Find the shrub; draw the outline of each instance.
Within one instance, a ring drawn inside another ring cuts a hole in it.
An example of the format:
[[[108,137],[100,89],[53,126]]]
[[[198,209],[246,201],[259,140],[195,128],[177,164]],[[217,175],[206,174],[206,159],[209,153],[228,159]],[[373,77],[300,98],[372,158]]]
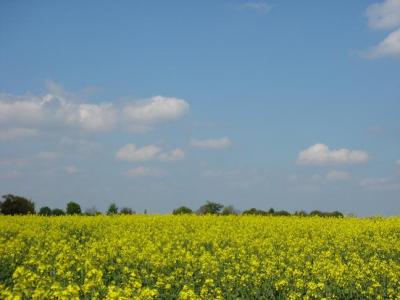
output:
[[[52,210],[52,215],[55,216],[60,216],[65,215],[65,214],[64,210],[57,208],[56,208]]]
[[[52,209],[51,211],[50,207],[46,206],[42,207],[41,207],[39,211],[39,215],[48,216],[52,215]]]
[[[184,206],[182,206],[178,208],[173,210],[172,214],[175,215],[187,214],[191,214],[193,213],[192,209],[189,208]]]

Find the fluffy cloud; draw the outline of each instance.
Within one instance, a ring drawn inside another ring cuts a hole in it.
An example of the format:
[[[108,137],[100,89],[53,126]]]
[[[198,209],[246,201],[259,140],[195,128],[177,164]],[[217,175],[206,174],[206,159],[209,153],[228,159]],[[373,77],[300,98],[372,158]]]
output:
[[[129,170],[126,173],[127,176],[132,177],[159,177],[165,175],[165,173],[164,171],[157,168],[153,168],[140,166]]]
[[[39,131],[35,129],[29,128],[11,128],[7,129],[0,129],[0,140],[8,140],[21,139],[38,136],[39,135]]]
[[[363,163],[367,162],[369,158],[368,154],[364,151],[360,150],[351,150],[343,148],[344,149],[331,150],[327,145],[321,144],[315,144],[307,149],[300,152],[297,161],[299,164],[306,165],[331,165],[346,164]]]
[[[116,106],[111,103],[106,103],[94,104],[83,101],[78,97],[63,90],[61,86],[52,83],[48,85],[48,93],[43,96],[34,96],[30,95],[22,96],[16,96],[4,94],[0,94],[0,125],[7,127],[17,127],[24,128],[28,125],[35,129],[68,128],[92,132],[105,132],[120,127],[131,129],[142,132],[151,129],[154,125],[176,119],[185,114],[189,109],[189,104],[184,100],[172,97],[155,96],[145,101],[137,102],[131,102],[121,105]]]
[[[343,171],[336,170],[332,170],[328,172],[325,177],[327,181],[345,181],[350,179],[351,177],[350,173]]]
[[[382,2],[370,5],[366,10],[366,14],[368,21],[370,27],[376,29],[391,29],[395,28],[400,25],[400,0],[386,0]]]
[[[390,57],[400,57],[400,29],[397,29],[389,34],[384,40],[377,45],[368,50],[364,53],[363,54],[364,57],[372,59],[374,58],[385,57],[385,56]]]
[[[189,109],[189,104],[184,100],[172,97],[155,96],[148,100],[142,102],[130,104],[125,105],[122,110],[123,116],[126,122],[131,124],[148,125],[160,123],[173,120],[178,118],[185,114]]]
[[[154,145],[148,145],[141,148],[138,148],[136,145],[132,144],[128,144],[118,150],[116,154],[116,159],[118,160],[134,162],[139,162],[148,161],[157,158],[157,155],[163,150],[159,147]]]
[[[7,95],[0,95],[0,123],[17,123],[28,124],[43,122],[44,114],[41,104],[35,99],[37,98],[22,100],[16,97],[15,99]]]
[[[63,98],[48,94],[41,98],[39,97],[11,97],[0,96],[0,123],[13,125],[18,124],[26,125],[27,124],[39,127],[51,127],[55,125],[59,126],[78,127],[87,131],[105,131],[113,129],[117,119],[117,115],[111,103],[105,104],[89,104],[85,103],[79,104],[67,101]]]
[[[231,140],[227,137],[221,137],[223,138],[213,139],[202,139],[204,140],[193,139],[191,142],[191,146],[199,148],[208,149],[221,149],[228,148],[232,144]]]
[[[169,162],[183,160],[185,157],[185,153],[182,149],[178,148],[177,148],[170,151],[163,153],[162,152],[159,156],[159,159],[162,161]]]
[[[182,149],[178,148],[168,151],[163,152],[163,150],[161,147],[154,145],[148,145],[140,148],[133,144],[128,144],[120,148],[116,153],[116,158],[117,160],[133,162],[143,162],[153,160],[157,160],[165,162],[172,162],[182,160],[185,158],[185,153]]]
[[[109,104],[102,104],[98,105],[90,104],[84,104],[80,105],[78,109],[79,117],[79,122],[82,128],[89,131],[107,131],[113,129],[116,123],[117,118],[116,113],[114,109],[112,104],[108,103]]]

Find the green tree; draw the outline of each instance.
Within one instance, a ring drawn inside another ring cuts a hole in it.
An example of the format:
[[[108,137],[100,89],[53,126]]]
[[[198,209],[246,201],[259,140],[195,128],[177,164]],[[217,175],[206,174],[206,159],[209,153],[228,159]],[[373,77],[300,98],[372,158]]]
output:
[[[111,203],[113,204],[110,204],[109,209],[108,207],[107,214],[110,215],[117,214],[118,212],[118,208],[116,204],[115,203]]]
[[[222,211],[221,214],[224,215],[236,215],[238,214],[234,207],[231,205],[227,206],[225,206]]]
[[[72,202],[67,203],[66,212],[66,214],[70,215],[81,214],[81,208],[79,204],[75,202],[71,201]]]
[[[219,214],[221,210],[223,207],[223,205],[219,203],[208,201],[198,209],[197,213],[202,215],[209,214]]]
[[[50,207],[46,206],[42,207],[41,207],[39,211],[39,215],[48,216],[50,216],[52,213],[52,209],[51,211]]]
[[[55,216],[60,216],[65,215],[65,213],[63,209],[56,208],[52,210],[52,215]]]
[[[10,194],[9,194],[1,196],[4,200],[1,204],[0,210],[2,214],[9,215],[17,215],[21,214],[22,215],[31,213],[32,214],[36,213],[35,212],[35,207],[34,202],[23,197]]]
[[[193,213],[192,209],[189,208],[184,206],[182,206],[178,208],[173,210],[172,214],[175,215],[187,214],[191,214]]]
[[[135,213],[131,208],[127,207],[123,207],[120,211],[120,214],[125,214],[129,215],[131,214],[135,214]]]
[[[254,208],[253,208],[246,210],[241,213],[244,215],[265,215],[269,214],[265,211]]]

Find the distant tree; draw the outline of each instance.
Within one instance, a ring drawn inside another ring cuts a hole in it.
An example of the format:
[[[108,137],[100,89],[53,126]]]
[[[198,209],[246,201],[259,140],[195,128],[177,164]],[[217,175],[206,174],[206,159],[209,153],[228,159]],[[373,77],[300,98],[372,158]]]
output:
[[[64,210],[57,208],[56,208],[52,210],[52,215],[55,216],[60,216],[65,215],[65,214]]]
[[[110,204],[110,205],[107,211],[107,215],[111,215],[119,213],[118,212],[118,208],[116,204],[114,203]]]
[[[275,210],[272,208],[270,208],[267,213],[271,215],[274,215],[275,214]]]
[[[192,209],[189,208],[184,206],[182,206],[178,208],[173,210],[172,214],[175,215],[187,214],[191,214],[193,213]]]
[[[144,214],[147,214],[147,209],[145,209],[144,212]]]
[[[317,210],[312,210],[314,211],[311,211],[309,215],[312,216],[318,216],[322,217],[323,215],[323,213],[321,211]]]
[[[327,216],[331,217],[342,218],[344,217],[343,213],[342,213],[338,211],[334,211],[327,214],[329,215]]]
[[[123,207],[120,211],[120,214],[126,214],[128,215],[135,214],[135,213],[131,208],[127,207]]]
[[[1,204],[1,205],[0,209],[2,214],[9,215],[17,215],[21,214],[22,215],[32,213],[30,214],[34,214],[35,212],[34,202],[23,197],[10,194],[9,194],[1,196],[4,200]]]
[[[267,212],[265,211],[254,208],[253,208],[246,210],[241,213],[244,215],[267,215]]]
[[[89,216],[93,216],[98,214],[99,213],[96,207],[95,206],[91,206],[93,207],[87,208],[85,209],[84,214]]]
[[[292,215],[288,212],[284,210],[279,210],[281,211],[276,211],[272,214],[275,216],[290,216]]]
[[[39,211],[39,215],[48,216],[52,215],[52,209],[51,211],[50,207],[46,206],[42,207],[41,207]]]
[[[237,215],[238,213],[232,205],[228,205],[230,206],[225,206],[222,211],[221,214],[224,215]]]
[[[79,204],[75,202],[71,201],[72,202],[67,203],[66,212],[66,214],[70,215],[81,214],[81,208]]]
[[[303,210],[299,211],[296,211],[294,214],[295,216],[304,217],[308,216],[307,212],[306,212]]]
[[[223,207],[223,205],[218,203],[214,202],[207,201],[206,204],[202,205],[198,210],[197,212],[202,215],[209,214],[219,214],[221,210]]]

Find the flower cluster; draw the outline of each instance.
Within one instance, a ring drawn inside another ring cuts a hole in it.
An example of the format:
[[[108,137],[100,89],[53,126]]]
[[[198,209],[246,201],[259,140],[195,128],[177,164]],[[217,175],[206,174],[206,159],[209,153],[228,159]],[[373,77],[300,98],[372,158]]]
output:
[[[241,216],[166,216],[134,215],[129,216],[101,216],[91,217],[75,216],[53,217],[27,216],[0,216],[0,299],[179,299],[255,299],[263,298],[324,299],[400,299],[400,218],[321,218]]]

